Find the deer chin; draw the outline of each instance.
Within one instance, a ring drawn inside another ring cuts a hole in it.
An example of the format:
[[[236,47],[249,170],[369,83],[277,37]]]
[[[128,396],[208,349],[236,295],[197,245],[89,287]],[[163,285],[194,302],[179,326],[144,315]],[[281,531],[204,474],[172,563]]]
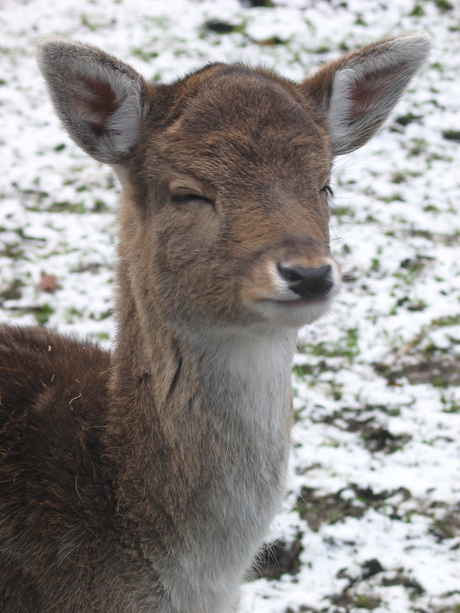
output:
[[[292,328],[298,328],[311,323],[323,316],[329,309],[332,303],[332,296],[328,296],[321,298],[303,300],[298,297],[293,299],[282,295],[278,297],[260,299],[252,308],[266,320],[276,324]]]

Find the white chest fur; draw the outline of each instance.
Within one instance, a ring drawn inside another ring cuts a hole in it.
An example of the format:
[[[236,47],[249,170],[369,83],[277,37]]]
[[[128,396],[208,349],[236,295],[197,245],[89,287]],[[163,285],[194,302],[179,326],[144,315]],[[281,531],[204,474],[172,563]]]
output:
[[[272,338],[236,334],[227,336],[213,343],[208,337],[205,342],[208,348],[203,363],[204,380],[209,388],[205,396],[213,398],[207,417],[218,432],[220,444],[220,458],[210,458],[222,478],[203,503],[203,516],[190,526],[190,546],[177,560],[168,587],[176,610],[181,612],[190,611],[197,613],[221,613],[230,611],[237,597],[239,583],[251,562],[272,519],[280,504],[284,491],[291,419],[290,402],[290,374],[295,334],[288,333]],[[178,571],[184,579],[180,583],[176,580]]]

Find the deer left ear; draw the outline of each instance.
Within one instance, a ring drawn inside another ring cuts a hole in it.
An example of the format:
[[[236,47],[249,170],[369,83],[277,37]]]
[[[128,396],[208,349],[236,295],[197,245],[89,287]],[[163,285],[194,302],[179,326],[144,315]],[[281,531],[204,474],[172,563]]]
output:
[[[149,86],[137,72],[126,64],[98,49],[84,44],[57,37],[44,37],[37,43],[37,61],[48,86],[49,92],[57,113],[69,134],[80,147],[97,160],[110,164],[120,164],[127,160],[142,137],[144,123],[149,111]]]
[[[301,85],[304,94],[315,101],[327,115],[332,147],[334,155],[346,154],[360,147],[370,139],[385,121],[409,84],[426,60],[431,47],[431,36],[425,32],[415,32],[409,34],[377,42],[364,47],[324,67],[311,77],[307,78]]]

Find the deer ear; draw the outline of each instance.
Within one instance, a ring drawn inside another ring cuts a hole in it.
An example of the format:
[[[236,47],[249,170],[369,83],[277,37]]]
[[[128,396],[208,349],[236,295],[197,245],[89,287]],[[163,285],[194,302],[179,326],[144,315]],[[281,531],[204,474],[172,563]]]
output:
[[[45,37],[39,40],[37,48],[37,61],[43,75],[46,80],[51,98],[58,115],[72,139],[85,151],[99,161],[110,164],[118,164],[128,159],[133,149],[138,143],[142,135],[142,127],[149,109],[148,85],[142,77],[129,66],[96,48],[80,43],[57,37]]]
[[[337,155],[348,153],[360,147],[370,139],[385,121],[408,85],[424,63],[431,47],[431,36],[425,32],[415,32],[369,45],[347,55],[335,62],[327,65],[301,84],[301,88],[306,95],[317,103],[327,115],[333,153]]]

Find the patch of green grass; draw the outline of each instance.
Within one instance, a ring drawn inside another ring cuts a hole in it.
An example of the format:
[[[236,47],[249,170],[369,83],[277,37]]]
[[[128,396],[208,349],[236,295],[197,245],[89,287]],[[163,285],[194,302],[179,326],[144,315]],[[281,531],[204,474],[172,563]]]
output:
[[[379,272],[381,268],[380,261],[378,258],[372,258],[371,261],[371,271],[375,272]]]
[[[454,414],[460,413],[460,400],[456,399],[452,394],[449,398],[444,392],[441,396],[441,401],[444,407],[442,410],[446,413],[456,413]]]
[[[412,144],[409,150],[408,155],[412,157],[420,156],[421,155],[426,152],[428,147],[428,143],[423,139],[417,138],[419,139],[413,139]]]
[[[444,316],[436,319],[431,323],[432,327],[436,327],[455,326],[460,324],[460,313],[456,315],[454,315]]]
[[[453,10],[454,6],[449,0],[433,0],[438,9],[443,13],[447,12],[448,11]]]
[[[414,258],[406,258],[401,262],[400,267],[409,273],[415,275],[421,272],[425,267],[428,260],[429,262],[432,258],[425,256],[421,256],[417,254]],[[396,272],[394,276],[399,276]]]
[[[405,444],[411,440],[411,436],[407,434],[395,435],[391,433],[388,429],[382,426],[378,427],[375,427],[371,425],[365,425],[362,429],[360,435],[366,448],[372,453],[383,451],[386,454],[391,454],[401,449]]]
[[[432,383],[433,387],[444,387],[445,385],[445,383],[442,377],[441,376],[437,376],[433,379]]]
[[[404,127],[408,125],[413,122],[421,119],[421,115],[416,115],[411,112],[408,113],[397,117],[395,121],[401,126]]]
[[[391,181],[392,182],[396,184],[400,184],[407,181],[407,174],[403,172],[399,171],[398,171],[392,174]]]
[[[87,28],[92,31],[96,31],[98,28],[99,27],[95,24],[91,23],[87,15],[82,15],[81,18],[81,25]]]
[[[94,319],[98,321],[101,321],[110,317],[113,315],[113,310],[110,308],[105,311],[100,313],[96,316],[95,314],[91,314],[89,318]]]
[[[48,210],[54,212],[68,212],[78,214],[85,214],[87,211],[86,207],[83,201],[77,202],[78,203],[67,201],[61,201],[57,202],[53,202],[49,207]]]
[[[94,203],[93,212],[94,212],[98,213],[107,211],[109,208],[105,202],[101,199],[96,199]]]
[[[328,53],[332,50],[331,49],[329,46],[325,45],[320,45],[316,50],[312,51],[313,53],[320,54]]]
[[[144,61],[149,61],[158,57],[159,56],[159,52],[146,50],[145,48],[138,47],[132,50],[133,55],[139,57]]]
[[[301,377],[305,375],[309,375],[313,374],[313,371],[310,365],[306,364],[295,364],[293,367],[293,371],[297,376]]]
[[[81,17],[81,25],[87,28],[91,31],[94,32],[101,28],[105,28],[115,24],[116,22],[113,18],[110,22],[102,23],[98,23],[93,20],[87,15],[83,14]]]
[[[456,130],[446,130],[448,131],[443,131],[443,138],[447,140],[453,141],[460,142],[460,131]]]
[[[355,607],[368,610],[372,610],[380,606],[382,600],[380,596],[371,594],[355,594]]]
[[[247,24],[243,22],[239,24],[234,24],[220,20],[214,19],[206,21],[203,26],[203,30],[219,34],[241,33],[245,32]]]
[[[163,71],[159,70],[157,70],[152,74],[150,75],[149,80],[150,82],[157,83],[161,83],[163,80],[164,75]]]
[[[95,339],[101,341],[109,340],[110,338],[109,334],[105,332],[100,332],[94,335]]]
[[[416,312],[425,310],[427,308],[427,304],[424,300],[420,299],[415,302],[410,303],[407,308],[408,311]]]
[[[169,29],[171,26],[171,18],[167,15],[162,15],[158,16],[145,16],[144,21],[149,24],[148,26],[149,30],[152,24],[156,26],[161,29]]]
[[[311,363],[297,364],[293,365],[293,373],[301,379],[307,378],[310,380],[316,380],[318,376],[325,372],[332,372],[338,368],[337,365],[332,365],[325,359],[320,359],[319,361],[315,361]],[[312,354],[311,347],[300,346],[296,349],[300,353]]]
[[[16,242],[14,243],[4,243],[3,247],[0,251],[0,255],[8,258],[12,260],[18,260],[23,259],[25,255],[25,251],[22,247],[20,242]]]
[[[425,12],[421,4],[416,3],[413,8],[411,12],[410,11],[409,16],[416,17],[423,17],[425,14]]]
[[[17,300],[22,297],[22,293],[21,289],[26,285],[22,280],[18,279],[14,279],[7,288],[0,292],[0,303],[9,300]]]
[[[355,215],[355,209],[351,207],[345,206],[332,206],[331,209],[331,214],[337,216],[343,216],[354,217]]]
[[[425,206],[423,210],[426,212],[440,212],[440,210],[436,205],[430,204],[426,206]]]
[[[361,15],[358,15],[355,21],[355,25],[358,25],[366,27],[368,26],[367,22],[363,19]]]
[[[51,316],[55,313],[55,309],[49,304],[44,304],[44,305],[37,307],[34,311],[35,318],[39,326],[43,326],[47,324]]]
[[[271,0],[245,0],[244,5],[245,6],[250,7],[269,8],[273,8],[275,5],[273,1]]]
[[[82,318],[84,314],[84,312],[74,307],[73,307],[68,310],[67,317],[68,322],[73,322],[75,317],[76,318]]]
[[[388,196],[379,196],[379,200],[383,202],[389,203],[396,202],[405,202],[405,198],[399,193],[397,192]]]
[[[351,359],[357,355],[358,351],[359,332],[358,328],[351,328],[345,331],[345,336],[334,343],[330,344],[322,341],[315,344],[302,345],[297,348],[299,352],[315,356],[319,356],[323,358],[344,357]],[[307,374],[308,367],[303,365],[298,365],[293,368],[297,368],[298,375]],[[330,367],[325,362],[321,365],[327,370],[330,370]]]
[[[458,505],[452,507],[446,511],[442,517],[434,518],[429,531],[440,541],[447,539],[452,539],[458,537],[460,534],[460,508]]]

